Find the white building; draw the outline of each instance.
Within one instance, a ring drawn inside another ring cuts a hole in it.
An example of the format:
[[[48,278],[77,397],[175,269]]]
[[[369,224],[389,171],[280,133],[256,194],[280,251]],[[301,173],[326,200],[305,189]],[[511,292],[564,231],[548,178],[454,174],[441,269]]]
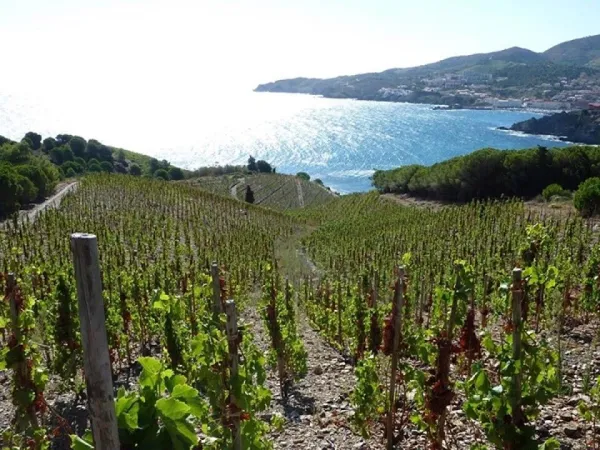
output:
[[[523,104],[522,100],[518,99],[505,99],[491,98],[487,98],[484,100],[495,108],[522,108]]]

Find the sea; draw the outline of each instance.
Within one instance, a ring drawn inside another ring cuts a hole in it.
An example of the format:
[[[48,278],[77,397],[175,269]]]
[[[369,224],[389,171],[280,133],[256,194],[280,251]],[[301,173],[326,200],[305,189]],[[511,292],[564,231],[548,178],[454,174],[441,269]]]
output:
[[[0,92],[0,135],[19,140],[28,130],[38,132],[45,137],[65,133],[96,139],[106,144],[150,155],[187,169],[219,164],[244,164],[250,155],[270,162],[278,172],[294,174],[303,171],[341,193],[361,192],[372,189],[370,177],[375,169],[388,169],[415,163],[428,165],[482,148],[517,149],[541,145],[549,147],[568,145],[549,136],[530,136],[496,129],[501,126],[508,127],[518,121],[541,116],[540,112],[489,110],[433,110],[431,105],[330,99],[307,95],[245,92],[231,95],[221,91],[185,95],[151,92],[129,96],[120,92],[118,96],[104,93],[95,97],[92,89],[85,95],[68,95],[63,92],[33,95]]]

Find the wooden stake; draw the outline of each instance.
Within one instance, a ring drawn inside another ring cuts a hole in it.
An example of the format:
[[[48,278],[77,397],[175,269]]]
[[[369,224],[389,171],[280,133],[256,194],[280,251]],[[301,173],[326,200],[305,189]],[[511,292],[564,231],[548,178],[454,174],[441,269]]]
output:
[[[71,246],[73,257],[79,305],[85,376],[88,398],[89,412],[95,446],[95,450],[114,450],[120,448],[115,410],[111,368],[105,323],[105,316],[96,235],[76,233],[71,235]]]
[[[398,363],[398,348],[400,343],[401,329],[401,319],[404,301],[404,281],[405,271],[404,267],[399,267],[398,272],[398,279],[397,288],[394,293],[394,305],[396,312],[394,326],[394,332],[392,353],[390,385],[389,390],[389,402],[390,406],[388,411],[386,431],[387,431],[387,450],[392,450],[394,445],[395,404],[396,402],[395,394],[397,367]]]
[[[242,450],[241,436],[240,413],[240,405],[234,393],[234,383],[238,381],[238,337],[237,314],[234,300],[230,299],[225,302],[225,312],[227,317],[226,330],[228,338],[230,374],[230,402],[233,407],[229,410],[234,412],[230,413],[233,441],[233,450]]]

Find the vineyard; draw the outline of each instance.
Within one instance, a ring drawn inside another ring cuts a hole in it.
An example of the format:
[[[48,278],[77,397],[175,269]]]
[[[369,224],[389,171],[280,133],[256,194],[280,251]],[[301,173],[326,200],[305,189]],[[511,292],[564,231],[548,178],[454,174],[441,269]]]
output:
[[[453,449],[580,449],[600,447],[595,425],[600,416],[600,358],[597,315],[600,296],[600,245],[594,224],[578,217],[531,210],[519,201],[481,202],[432,209],[402,207],[374,193],[334,197],[315,183],[272,175],[247,176],[236,195],[241,198],[246,184],[251,184],[258,204],[291,211],[284,213],[232,199],[231,190],[240,180],[222,177],[200,185],[112,175],[86,177],[58,208],[44,210],[34,220],[7,221],[0,230],[0,285],[5,295],[0,307],[0,421],[2,449],[103,448],[102,439],[118,439],[122,449],[408,448]],[[109,373],[110,413],[100,419],[92,408],[100,387],[89,382],[96,377],[88,357],[90,344],[81,295],[82,278],[76,255],[76,232],[93,233],[97,238]],[[113,433],[100,434],[98,424],[111,415]],[[305,208],[298,203],[298,182],[303,192]]]
[[[334,198],[333,194],[321,185],[294,176],[279,174],[262,174],[258,173],[244,176],[232,175],[213,177],[201,177],[193,179],[189,182],[204,189],[223,195],[230,195],[244,202],[246,187],[250,186],[254,194],[255,204],[281,210],[288,210],[320,205],[328,202]]]

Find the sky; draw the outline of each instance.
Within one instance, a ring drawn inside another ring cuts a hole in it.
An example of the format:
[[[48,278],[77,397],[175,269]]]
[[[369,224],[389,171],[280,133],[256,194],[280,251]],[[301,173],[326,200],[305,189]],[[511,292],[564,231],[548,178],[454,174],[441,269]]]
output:
[[[198,92],[249,91],[259,83],[300,76],[327,77],[418,65],[457,55],[493,51],[517,45],[539,52],[566,40],[600,33],[600,0],[410,0],[195,0],[123,0],[0,0],[0,91],[61,92],[101,96],[119,93],[135,99],[149,95],[164,96]]]

